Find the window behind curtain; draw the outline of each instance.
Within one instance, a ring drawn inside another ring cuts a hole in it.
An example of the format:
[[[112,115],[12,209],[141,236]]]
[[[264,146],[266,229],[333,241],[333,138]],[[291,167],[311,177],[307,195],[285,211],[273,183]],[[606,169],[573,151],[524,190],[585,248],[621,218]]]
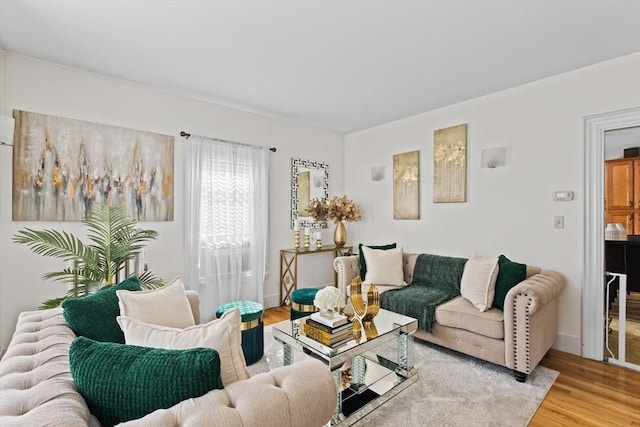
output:
[[[228,247],[245,243],[249,243],[250,223],[249,213],[250,209],[249,197],[250,187],[250,165],[243,163],[232,164],[224,160],[215,160],[203,168],[201,193],[203,198],[200,209],[200,214],[203,220],[203,225],[200,236],[202,243],[210,247]]]

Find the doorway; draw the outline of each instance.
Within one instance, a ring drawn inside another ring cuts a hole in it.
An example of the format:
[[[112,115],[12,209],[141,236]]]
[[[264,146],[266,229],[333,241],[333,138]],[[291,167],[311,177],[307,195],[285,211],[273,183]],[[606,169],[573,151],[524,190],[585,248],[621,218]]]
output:
[[[585,168],[584,179],[585,196],[584,209],[584,240],[585,244],[583,274],[584,278],[583,289],[582,334],[582,357],[599,360],[604,360],[604,342],[603,337],[608,327],[605,317],[605,303],[604,299],[605,277],[604,266],[605,262],[604,241],[605,217],[604,219],[605,145],[606,132],[615,130],[640,126],[640,107],[627,110],[607,113],[591,116],[585,118],[585,149],[584,164]]]
[[[605,316],[607,324],[604,335],[605,345],[603,357],[611,363],[623,366],[634,365],[640,370],[640,152],[640,126],[605,131],[605,268],[607,272],[605,298]]]

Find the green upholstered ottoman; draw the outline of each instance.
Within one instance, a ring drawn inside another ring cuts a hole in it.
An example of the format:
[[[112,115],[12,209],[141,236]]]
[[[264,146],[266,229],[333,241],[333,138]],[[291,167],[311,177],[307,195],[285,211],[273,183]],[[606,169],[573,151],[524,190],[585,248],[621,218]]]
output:
[[[294,320],[303,317],[307,316],[318,310],[314,305],[314,300],[316,295],[319,290],[318,288],[301,288],[303,289],[298,289],[292,292],[291,297],[290,320]]]
[[[251,365],[261,359],[264,351],[263,326],[263,321],[262,317],[264,312],[263,306],[257,302],[247,301],[235,301],[223,305],[217,308],[215,317],[219,318],[227,311],[237,307],[239,308],[241,314],[242,322],[241,326],[242,340],[241,344],[243,352],[247,365]]]

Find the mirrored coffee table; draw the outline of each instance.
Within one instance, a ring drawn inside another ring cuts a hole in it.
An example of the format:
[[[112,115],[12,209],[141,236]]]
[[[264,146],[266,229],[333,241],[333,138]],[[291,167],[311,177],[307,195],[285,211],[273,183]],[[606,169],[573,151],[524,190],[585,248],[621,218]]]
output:
[[[314,357],[325,362],[332,374],[338,391],[336,410],[330,424],[344,426],[352,424],[415,382],[418,378],[414,365],[414,334],[417,328],[417,319],[381,309],[371,322],[354,322],[353,338],[336,347],[327,346],[305,335],[303,326],[308,317],[273,325],[273,336],[283,347],[280,365],[289,365],[293,363],[294,348],[300,349]],[[392,341],[390,345],[385,347],[384,355],[378,354],[385,343]],[[389,351],[390,346],[395,348],[391,355]]]

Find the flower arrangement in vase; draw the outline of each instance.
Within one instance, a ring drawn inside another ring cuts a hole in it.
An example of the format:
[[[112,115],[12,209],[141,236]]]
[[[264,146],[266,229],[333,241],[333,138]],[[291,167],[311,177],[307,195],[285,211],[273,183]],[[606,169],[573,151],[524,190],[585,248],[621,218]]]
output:
[[[315,198],[310,201],[309,206],[305,209],[309,214],[315,221],[325,221],[327,216],[328,208],[328,204],[326,199],[322,198]]]
[[[334,233],[334,244],[339,247],[346,245],[347,237],[346,229],[344,225],[344,221],[352,222],[359,221],[361,217],[360,207],[351,200],[344,194],[342,197],[334,196],[327,205],[327,217],[336,224],[336,229]]]
[[[337,288],[333,286],[327,286],[316,293],[314,300],[314,305],[319,309],[322,316],[329,318],[335,317],[345,305],[345,298],[342,292]]]
[[[334,196],[327,205],[327,217],[336,224],[342,221],[349,221],[347,222],[359,221],[361,217],[360,207],[351,200],[344,194],[342,197]]]

